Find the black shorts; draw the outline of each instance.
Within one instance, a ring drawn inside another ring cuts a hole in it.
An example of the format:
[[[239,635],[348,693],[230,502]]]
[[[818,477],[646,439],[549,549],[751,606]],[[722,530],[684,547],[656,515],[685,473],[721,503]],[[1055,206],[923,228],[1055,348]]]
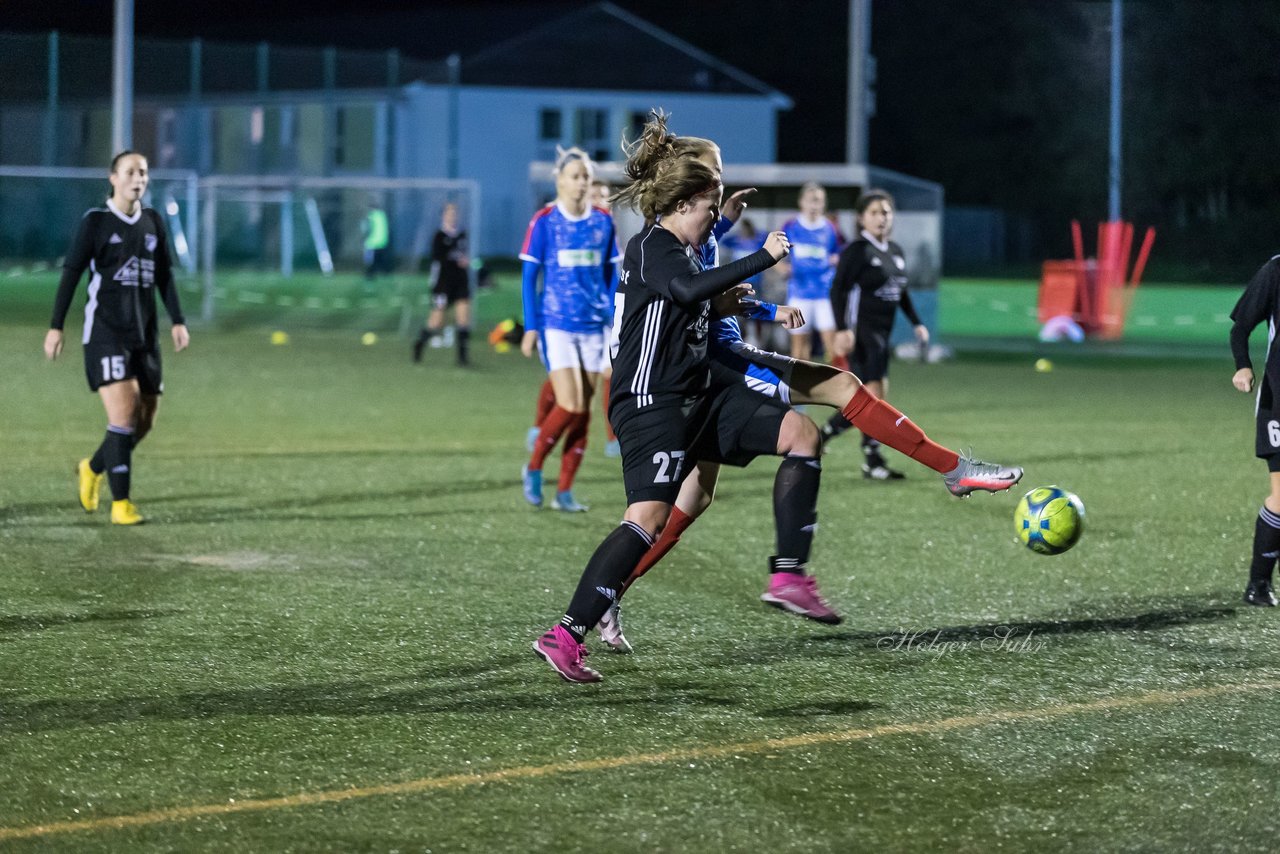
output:
[[[470,289],[468,280],[465,276],[453,277],[440,276],[432,290],[432,303],[435,308],[443,309],[461,300],[466,300],[470,298]]]
[[[621,448],[627,504],[653,500],[674,504],[682,481],[700,459],[742,467],[758,456],[777,454],[777,438],[789,406],[750,390],[737,374],[736,380],[714,386],[705,396],[656,403],[636,410],[634,398],[622,399],[610,410],[611,421]]]
[[[1264,374],[1259,387],[1256,416],[1255,450],[1256,456],[1267,459],[1270,472],[1280,471],[1280,414],[1276,410],[1276,403],[1268,380]]]
[[[90,391],[97,391],[100,387],[117,382],[136,379],[142,394],[155,395],[163,393],[160,351],[158,343],[147,346],[129,346],[106,339],[100,341],[92,340],[84,346],[85,371]]]
[[[887,377],[890,352],[890,330],[860,327],[856,330],[854,348],[850,358],[850,367],[863,382],[878,381]]]

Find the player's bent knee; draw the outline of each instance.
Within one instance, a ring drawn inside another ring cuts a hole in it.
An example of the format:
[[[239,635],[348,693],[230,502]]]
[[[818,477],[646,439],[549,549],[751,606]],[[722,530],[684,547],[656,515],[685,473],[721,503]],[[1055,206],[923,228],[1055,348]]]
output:
[[[821,446],[820,431],[811,419],[792,410],[784,417],[778,440],[778,453],[783,455],[806,456],[817,456]]]

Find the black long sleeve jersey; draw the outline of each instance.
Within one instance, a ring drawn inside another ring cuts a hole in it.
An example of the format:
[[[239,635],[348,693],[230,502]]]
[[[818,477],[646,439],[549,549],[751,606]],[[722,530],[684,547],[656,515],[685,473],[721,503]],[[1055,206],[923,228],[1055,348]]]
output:
[[[467,285],[467,271],[457,262],[467,255],[467,235],[465,231],[458,231],[451,234],[441,229],[436,232],[433,239],[431,254],[431,261],[435,267],[434,278],[436,286],[442,289],[465,289]]]
[[[91,209],[83,215],[77,234],[65,259],[50,326],[55,329],[62,329],[77,286],[86,269],[90,271],[82,343],[107,339],[132,347],[150,347],[156,342],[157,316],[154,291],[158,290],[173,324],[183,324],[184,320],[173,274],[166,234],[160,215],[153,208],[145,207],[132,216],[125,216],[109,200],[104,207]]]
[[[899,245],[891,241],[880,245],[864,232],[841,252],[830,293],[837,329],[844,330],[862,325],[885,330],[891,329],[898,306],[914,326],[921,323],[908,292],[905,253]]]
[[[693,248],[684,246],[672,233],[654,223],[630,239],[623,260],[615,303],[613,378],[611,382],[611,408],[623,406],[642,408],[655,404],[655,397],[672,401],[699,394],[708,387],[710,375],[707,351],[710,316],[710,298],[776,263],[764,248],[729,265],[702,271]]]
[[[1280,255],[1276,255],[1264,264],[1253,277],[1238,301],[1231,314],[1233,325],[1230,332],[1230,345],[1236,369],[1253,367],[1249,352],[1248,343],[1251,332],[1264,320],[1268,325],[1268,345],[1264,370],[1269,402],[1271,398],[1270,389],[1280,389],[1280,351],[1272,346],[1280,316]]]

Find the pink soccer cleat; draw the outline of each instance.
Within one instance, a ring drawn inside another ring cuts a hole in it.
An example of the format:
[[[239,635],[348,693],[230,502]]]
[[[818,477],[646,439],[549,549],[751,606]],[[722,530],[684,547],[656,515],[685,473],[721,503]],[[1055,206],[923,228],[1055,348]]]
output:
[[[826,624],[836,625],[842,622],[842,617],[829,606],[818,591],[815,577],[789,572],[776,572],[771,574],[769,586],[760,598],[766,603],[798,615]]]
[[[563,678],[567,681],[580,683],[601,681],[602,677],[598,672],[582,664],[582,660],[588,653],[585,647],[573,638],[563,626],[557,625],[533,642],[533,650],[542,658]]]

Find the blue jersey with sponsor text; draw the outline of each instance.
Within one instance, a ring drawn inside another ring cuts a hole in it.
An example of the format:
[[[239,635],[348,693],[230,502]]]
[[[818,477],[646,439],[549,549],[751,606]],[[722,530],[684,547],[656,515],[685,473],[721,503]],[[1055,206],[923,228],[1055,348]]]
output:
[[[599,332],[612,320],[611,291],[612,270],[620,259],[612,217],[603,209],[589,207],[582,217],[574,218],[558,205],[553,203],[541,209],[530,222],[520,254],[521,260],[542,265],[542,287],[536,294],[537,306],[526,306],[526,318],[532,320],[534,329],[552,328],[570,332]]]
[[[790,219],[782,228],[791,244],[790,257],[791,275],[788,281],[789,299],[827,300],[834,271],[830,258],[839,252],[838,236],[834,226],[828,219],[822,218],[816,228],[810,228],[802,218]]]

